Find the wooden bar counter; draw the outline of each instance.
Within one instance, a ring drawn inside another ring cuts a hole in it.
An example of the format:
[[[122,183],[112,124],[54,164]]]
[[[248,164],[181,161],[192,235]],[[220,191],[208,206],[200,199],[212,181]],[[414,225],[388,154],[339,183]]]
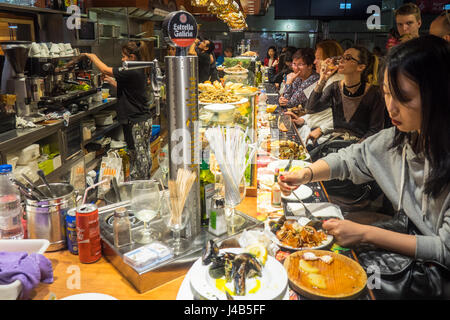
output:
[[[36,300],[60,299],[72,295],[84,293],[100,293],[109,295],[121,300],[175,300],[185,275],[180,276],[175,279],[142,294],[139,293],[117,269],[104,258],[92,264],[81,264],[77,255],[72,254],[67,250],[62,251],[50,252],[44,254],[52,263],[54,275],[54,282],[51,284],[40,284],[35,288],[31,294],[31,299]],[[256,218],[256,213],[257,197],[247,197],[236,209],[251,216]]]

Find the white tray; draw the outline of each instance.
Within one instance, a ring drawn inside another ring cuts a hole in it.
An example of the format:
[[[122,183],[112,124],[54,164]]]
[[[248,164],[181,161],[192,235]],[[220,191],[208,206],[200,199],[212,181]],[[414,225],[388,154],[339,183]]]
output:
[[[48,240],[44,239],[24,239],[22,240],[0,240],[0,252],[26,252],[29,254],[34,253],[43,254],[46,250],[50,244]],[[16,300],[22,290],[22,283],[18,280],[10,284],[6,285],[0,285],[0,300]]]

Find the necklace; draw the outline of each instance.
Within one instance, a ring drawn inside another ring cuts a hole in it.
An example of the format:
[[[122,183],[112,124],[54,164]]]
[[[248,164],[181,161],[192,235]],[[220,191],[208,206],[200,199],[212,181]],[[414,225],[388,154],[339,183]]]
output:
[[[345,85],[345,82],[344,85],[346,88],[350,88],[350,89],[358,86],[362,83],[360,82],[354,85],[350,86]]]
[[[347,87],[344,83],[343,87],[343,91],[346,96],[351,97],[355,97],[363,95],[365,91],[365,84],[363,84],[353,93],[348,90],[348,88],[352,88],[356,86]],[[358,85],[359,85],[362,83],[360,82]]]

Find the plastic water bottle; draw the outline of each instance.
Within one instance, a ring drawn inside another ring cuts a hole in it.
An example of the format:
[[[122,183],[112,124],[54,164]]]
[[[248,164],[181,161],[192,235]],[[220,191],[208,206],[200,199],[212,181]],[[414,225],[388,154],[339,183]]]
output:
[[[258,108],[259,112],[265,112],[267,104],[266,105],[267,98],[266,91],[265,89],[261,89],[258,99]]]
[[[20,200],[20,195],[17,188],[14,185],[11,180],[12,170],[12,166],[8,164],[4,165],[0,165],[0,239],[23,239],[24,235],[22,221],[22,208]]]

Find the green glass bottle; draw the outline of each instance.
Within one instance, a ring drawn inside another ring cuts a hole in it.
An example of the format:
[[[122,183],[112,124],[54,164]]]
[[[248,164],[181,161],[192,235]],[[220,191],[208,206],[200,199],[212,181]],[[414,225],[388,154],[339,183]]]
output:
[[[201,207],[201,225],[207,227],[208,227],[209,223],[209,219],[211,208],[212,202],[211,202],[215,192],[215,178],[214,174],[210,171],[209,164],[203,159],[200,168],[200,185]]]

